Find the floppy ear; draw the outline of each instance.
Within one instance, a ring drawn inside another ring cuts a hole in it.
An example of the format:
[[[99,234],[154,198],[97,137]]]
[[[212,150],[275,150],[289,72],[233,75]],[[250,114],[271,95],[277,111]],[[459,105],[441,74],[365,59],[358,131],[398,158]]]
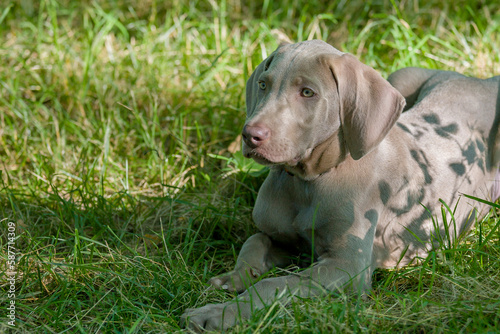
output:
[[[281,44],[271,55],[261,62],[251,75],[246,84],[246,104],[247,116],[250,116],[253,112],[258,102],[258,96],[259,90],[257,82],[260,75],[268,69],[272,62],[275,56],[277,51],[285,44]]]
[[[257,79],[264,70],[265,64],[266,60],[259,64],[258,66],[251,75],[246,84],[246,104],[247,116],[250,116],[253,112],[256,106],[257,102],[257,94],[258,92]]]
[[[405,98],[373,69],[357,60],[354,56],[347,54],[341,56],[331,57],[330,68],[336,82],[340,101],[340,118],[345,139],[350,153],[354,160],[358,160],[379,144],[400,116],[405,104]]]

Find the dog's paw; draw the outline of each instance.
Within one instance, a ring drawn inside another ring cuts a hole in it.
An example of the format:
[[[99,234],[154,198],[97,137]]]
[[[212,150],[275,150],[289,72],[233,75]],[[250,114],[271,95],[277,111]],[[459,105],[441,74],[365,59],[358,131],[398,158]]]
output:
[[[207,282],[213,288],[226,290],[230,292],[236,292],[240,293],[244,291],[255,282],[260,275],[256,270],[250,268],[246,270],[232,271],[220,276],[213,277]]]
[[[208,283],[212,288],[226,290],[230,292],[243,292],[246,288],[244,283],[243,285],[243,281],[239,275],[235,275],[231,272],[226,274],[219,276],[211,278]]]
[[[181,326],[197,333],[200,333],[207,330],[223,330],[235,325],[237,321],[235,306],[227,302],[222,304],[208,304],[202,307],[193,309],[186,309],[181,318]]]

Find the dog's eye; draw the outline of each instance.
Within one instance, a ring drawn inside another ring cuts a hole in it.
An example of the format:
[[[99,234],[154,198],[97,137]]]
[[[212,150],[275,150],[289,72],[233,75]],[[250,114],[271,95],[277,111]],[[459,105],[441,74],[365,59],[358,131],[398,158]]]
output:
[[[308,88],[304,88],[303,90],[302,88],[301,94],[302,96],[307,97],[311,97],[315,95],[314,91]]]
[[[260,81],[259,80],[258,85],[261,90],[265,90],[266,88],[266,83],[262,81]]]

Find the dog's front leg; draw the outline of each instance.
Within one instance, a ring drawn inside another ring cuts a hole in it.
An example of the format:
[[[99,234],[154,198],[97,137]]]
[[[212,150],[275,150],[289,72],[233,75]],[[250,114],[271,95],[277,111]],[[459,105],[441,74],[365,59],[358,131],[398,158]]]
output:
[[[246,240],[239,254],[234,270],[220,276],[215,277],[209,280],[209,284],[216,288],[220,288],[230,291],[242,292],[250,286],[262,275],[274,267],[282,267],[291,263],[291,256],[287,251],[276,245],[270,237],[263,233],[257,233]]]
[[[198,331],[207,330],[226,329],[233,326],[241,320],[249,318],[253,312],[277,301],[286,305],[290,300],[296,297],[307,298],[317,295],[349,288],[349,290],[361,291],[370,287],[371,268],[369,264],[356,264],[351,261],[341,261],[331,258],[322,260],[312,267],[297,274],[261,280],[249,288],[230,302],[219,304],[208,304],[200,308],[186,310],[182,317],[182,324],[191,329]]]

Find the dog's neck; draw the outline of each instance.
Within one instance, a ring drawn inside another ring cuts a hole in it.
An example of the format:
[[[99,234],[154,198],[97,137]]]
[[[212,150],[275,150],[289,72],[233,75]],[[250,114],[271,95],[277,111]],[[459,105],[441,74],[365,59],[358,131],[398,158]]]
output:
[[[301,161],[295,166],[284,166],[284,170],[289,174],[300,178],[307,181],[311,181],[335,167],[345,160],[347,153],[346,146],[342,135],[342,131],[340,129],[326,140],[314,148],[309,156]]]

